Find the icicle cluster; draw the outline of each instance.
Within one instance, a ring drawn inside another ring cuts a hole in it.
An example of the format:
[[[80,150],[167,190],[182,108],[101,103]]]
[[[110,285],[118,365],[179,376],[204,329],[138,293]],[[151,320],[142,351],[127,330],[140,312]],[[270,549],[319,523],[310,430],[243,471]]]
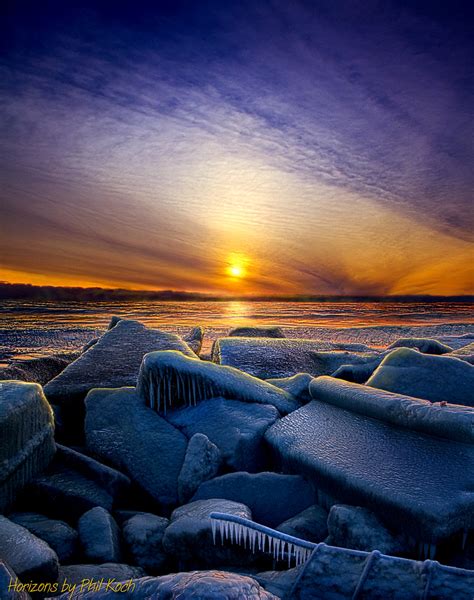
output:
[[[253,553],[257,550],[261,552],[265,552],[273,555],[274,560],[287,560],[289,568],[293,560],[296,567],[305,562],[318,545],[277,531],[241,517],[223,513],[211,513],[211,525],[214,544],[216,543],[218,532],[222,544],[227,540],[247,548]]]

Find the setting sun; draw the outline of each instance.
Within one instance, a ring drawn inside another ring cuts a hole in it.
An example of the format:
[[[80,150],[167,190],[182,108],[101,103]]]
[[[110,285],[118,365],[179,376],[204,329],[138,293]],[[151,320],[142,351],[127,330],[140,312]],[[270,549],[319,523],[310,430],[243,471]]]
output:
[[[241,278],[245,276],[245,272],[244,268],[240,265],[239,265],[233,264],[235,265],[230,265],[227,270],[228,274],[232,277],[237,278]]]

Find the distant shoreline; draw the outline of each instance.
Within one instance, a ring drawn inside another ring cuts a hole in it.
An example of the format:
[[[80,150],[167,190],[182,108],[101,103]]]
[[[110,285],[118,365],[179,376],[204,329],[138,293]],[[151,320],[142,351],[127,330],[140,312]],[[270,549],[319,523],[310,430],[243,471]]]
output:
[[[20,284],[0,283],[0,300],[77,301],[168,301],[183,301],[224,302],[235,301],[258,302],[266,301],[271,302],[424,302],[474,302],[474,295],[447,296],[423,295],[391,295],[387,296],[353,295],[250,295],[238,295],[226,296],[192,292],[168,290],[159,290],[155,291],[100,288],[67,287],[55,286],[37,286],[29,284]]]

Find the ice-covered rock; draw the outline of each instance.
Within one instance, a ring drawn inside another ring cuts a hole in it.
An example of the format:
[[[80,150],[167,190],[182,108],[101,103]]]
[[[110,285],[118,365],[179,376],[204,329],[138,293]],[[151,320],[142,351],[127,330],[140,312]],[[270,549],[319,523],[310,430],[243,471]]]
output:
[[[465,442],[474,443],[474,412],[473,408],[460,405],[434,403],[424,400],[353,383],[347,382],[330,377],[320,377],[312,380],[310,384],[310,392],[313,398],[349,410],[399,426],[429,434]]]
[[[221,464],[221,453],[219,449],[215,444],[211,442],[207,436],[201,433],[195,433],[190,439],[187,448],[183,465],[178,478],[178,496],[181,503],[187,502],[195,492],[201,483],[216,476]]]
[[[53,582],[57,580],[59,564],[57,554],[42,540],[38,538],[21,526],[0,515],[0,560],[5,561],[14,571],[22,581],[31,580],[44,582],[49,581]]]
[[[208,567],[220,565],[231,565],[246,564],[252,560],[252,556],[242,548],[237,547],[231,544],[214,544],[211,523],[210,514],[216,511],[220,511],[247,518],[251,518],[251,511],[245,504],[228,500],[212,498],[195,501],[177,508],[172,514],[170,523],[165,532],[163,539],[163,546],[166,552],[172,556],[191,565]]]
[[[136,394],[134,388],[120,388],[122,389],[92,390],[86,398],[86,411],[85,432],[87,445],[91,452],[109,462],[128,475],[155,500],[166,505],[175,505],[178,501],[178,477],[182,467],[188,441],[182,433],[144,404],[143,400]]]
[[[294,516],[315,503],[315,496],[313,488],[303,477],[296,475],[288,475],[269,472],[253,473],[240,472],[223,475],[201,484],[192,500],[216,498],[222,498],[242,503],[249,507],[255,520],[265,525],[273,527]]]
[[[420,542],[434,543],[455,533],[471,527],[474,510],[474,460],[474,444],[455,441],[403,427],[351,410],[349,401],[344,408],[321,401],[313,401],[276,423],[265,434],[277,460],[281,460],[286,470],[306,475],[320,491],[344,503],[355,504],[369,508],[384,520],[391,529],[407,531]],[[338,385],[362,387],[337,380]]]
[[[95,507],[82,515],[78,522],[78,529],[80,540],[86,559],[96,563],[113,562],[119,563],[121,559],[120,532],[115,521],[109,512],[101,507]]]
[[[204,329],[202,326],[198,326],[193,328],[189,334],[183,337],[183,339],[193,351],[197,356],[200,353],[202,346],[204,335]]]
[[[308,402],[311,398],[309,392],[309,382],[312,380],[313,376],[308,373],[299,373],[290,377],[272,379],[268,379],[267,382],[284,390],[289,393],[302,404]]]
[[[417,350],[422,353],[436,355],[440,355],[451,352],[453,348],[434,339],[426,338],[400,338],[386,348],[391,349],[403,347]]]
[[[234,368],[219,365],[188,356],[176,351],[162,351],[149,353],[144,357],[141,367],[136,391],[152,409],[166,413],[167,408],[172,409],[182,406],[192,406],[201,401],[216,397],[221,397],[248,402],[274,405],[281,413],[286,414],[297,408],[298,404],[291,395],[280,389]]]
[[[148,573],[157,574],[167,565],[169,558],[164,551],[163,544],[163,538],[165,530],[169,523],[168,519],[152,514],[141,513],[132,517],[124,523],[122,531],[125,545],[133,560],[133,564],[143,568]]]
[[[115,505],[128,491],[130,487],[130,480],[123,474],[93,459],[67,447],[58,445],[58,450],[48,470],[35,478],[26,488],[20,499],[22,510],[40,512],[57,519],[61,519],[69,523],[74,523],[85,512],[96,506],[111,510]]]
[[[285,338],[285,335],[280,327],[252,327],[238,327],[233,329],[228,332],[228,337],[255,337],[278,338]]]
[[[428,355],[406,348],[400,348],[387,355],[367,382],[368,386],[420,398],[434,402],[446,402],[474,407],[474,366],[464,361],[452,357]]]
[[[264,442],[263,436],[267,428],[279,418],[279,413],[275,407],[270,405],[253,404],[220,398],[214,398],[201,403],[196,406],[169,412],[166,417],[174,426],[178,428],[189,437],[199,432],[204,434],[220,449],[224,462],[234,470],[243,470],[253,472],[264,469],[268,463],[268,452]]]
[[[76,530],[63,521],[51,519],[43,515],[35,513],[14,513],[9,515],[9,519],[15,523],[29,530],[32,534],[46,542],[56,553],[60,562],[65,563],[70,562],[76,553],[78,544],[78,535]]]
[[[328,517],[328,512],[322,507],[318,505],[312,505],[300,513],[280,524],[276,530],[286,534],[312,542],[319,542],[324,541],[328,533],[327,521]]]
[[[136,385],[138,374],[143,356],[150,351],[170,349],[178,350],[189,356],[196,356],[186,343],[176,335],[158,330],[147,328],[139,322],[121,319],[110,329],[88,350],[45,386],[45,393],[50,403],[62,406],[68,410],[70,425],[78,429],[78,415],[81,416],[82,401],[92,388],[114,388]]]
[[[132,580],[130,588],[124,588],[120,596],[124,598],[125,590],[127,600],[143,600],[144,598],[156,600],[169,600],[173,599],[190,600],[278,600],[278,598],[261,587],[255,580],[250,577],[224,571],[210,570],[206,571],[194,571],[167,575],[159,577],[148,577]],[[82,593],[78,588],[74,594],[63,594],[57,600],[116,600],[118,591],[114,587],[106,589],[107,583],[103,582],[100,591],[83,589]]]
[[[0,592],[2,593],[1,600],[30,600],[31,598],[29,594],[24,590],[26,589],[14,571],[7,563],[0,559]]]
[[[329,536],[326,541],[328,545],[367,551],[378,550],[384,554],[395,555],[408,550],[399,537],[392,534],[377,517],[374,513],[364,508],[345,505],[332,505],[327,523]]]
[[[474,366],[474,342],[468,344],[452,352],[447,356],[458,358]]]
[[[3,512],[13,501],[18,491],[35,475],[43,470],[50,463],[55,451],[53,414],[40,385],[33,383],[24,383],[16,381],[0,381],[0,388],[0,472],[0,511]]]
[[[362,344],[340,344],[317,340],[226,337],[216,340],[212,355],[213,361],[222,365],[231,366],[261,379],[270,379],[291,377],[299,373],[308,373],[314,376],[332,373],[341,365],[365,360],[370,355],[376,356],[369,347]]]
[[[17,360],[13,362],[5,368],[0,369],[0,380],[17,380],[37,383],[44,385],[49,381],[55,377],[66,368],[71,361],[57,356],[48,356],[25,360]]]
[[[305,564],[288,597],[294,600],[306,600],[310,598],[341,600],[349,598],[361,598],[368,600],[392,599],[397,600],[412,600],[416,598],[427,600],[471,600],[474,587],[474,572],[445,566],[430,560],[422,562],[384,555],[377,551],[371,553],[328,546],[324,544],[320,544]]]

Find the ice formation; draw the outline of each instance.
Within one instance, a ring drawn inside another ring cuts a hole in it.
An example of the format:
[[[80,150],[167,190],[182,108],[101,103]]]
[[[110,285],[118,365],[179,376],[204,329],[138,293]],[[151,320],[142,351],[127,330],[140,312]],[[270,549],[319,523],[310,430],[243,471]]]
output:
[[[298,408],[299,404],[290,394],[274,386],[231,367],[222,366],[186,356],[179,351],[165,351],[151,352],[144,357],[138,379],[137,392],[152,409],[166,413],[167,408],[175,408],[183,405],[195,406],[199,401],[216,397],[221,397],[250,402],[274,405],[281,413],[286,414]]]
[[[292,562],[297,566],[305,562],[309,557],[317,544],[300,539],[265,526],[245,518],[225,513],[213,512],[210,516],[214,543],[217,543],[217,532],[223,545],[226,540],[249,549],[254,554],[256,550],[260,552],[272,554],[274,560],[287,560],[289,568]]]

